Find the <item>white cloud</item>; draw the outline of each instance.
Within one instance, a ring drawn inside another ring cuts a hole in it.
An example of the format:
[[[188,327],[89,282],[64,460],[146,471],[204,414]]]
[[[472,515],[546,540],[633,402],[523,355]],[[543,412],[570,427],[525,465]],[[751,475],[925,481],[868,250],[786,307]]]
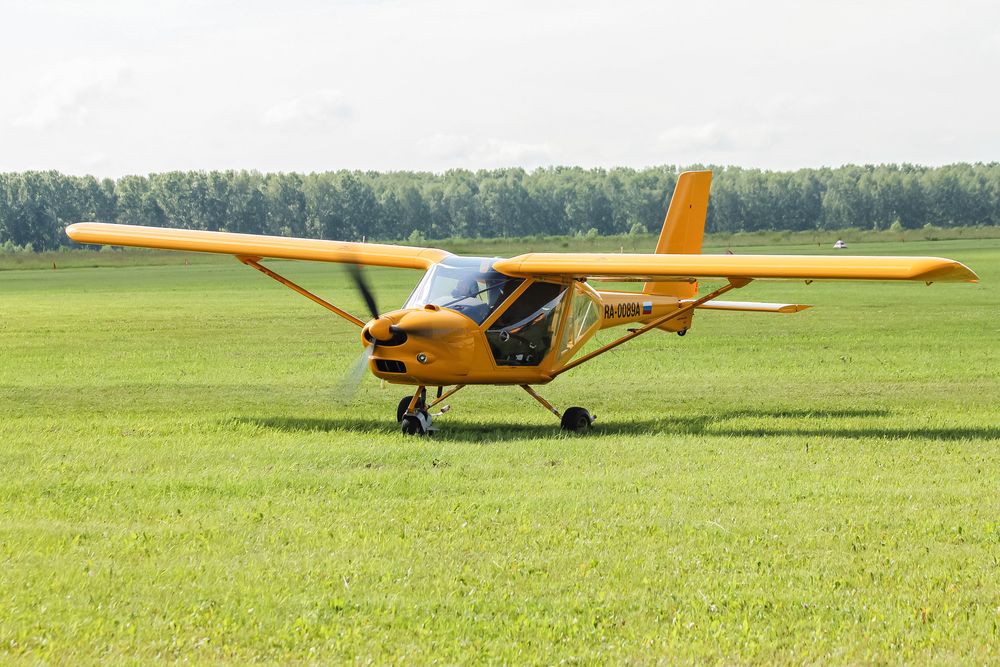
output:
[[[658,137],[658,145],[661,150],[669,152],[686,152],[702,150],[708,151],[727,150],[733,148],[734,144],[732,135],[715,122],[696,125],[684,125],[672,127],[660,133]]]
[[[511,141],[493,138],[479,139],[465,135],[445,134],[435,134],[421,142],[422,151],[430,157],[448,163],[462,166],[485,167],[520,166],[531,167],[551,164],[553,160],[553,149],[549,143],[536,144]]]
[[[312,92],[276,105],[266,110],[262,117],[262,122],[267,125],[275,126],[317,128],[332,125],[351,118],[353,111],[344,94],[338,90],[326,89]]]
[[[774,128],[768,125],[724,126],[716,121],[702,124],[674,126],[660,133],[657,139],[658,148],[669,161],[690,161],[700,162],[739,151],[760,151],[769,147],[776,142],[776,133]]]
[[[836,98],[830,93],[822,93],[808,92],[806,93],[779,93],[769,98],[764,98],[752,106],[763,118],[770,119],[785,118],[789,117],[814,115],[821,112],[823,108],[833,107],[837,102]]]
[[[995,56],[1000,54],[1000,31],[996,31],[988,35],[982,39],[979,45],[979,50],[984,54],[990,56]]]
[[[31,129],[46,129],[58,126],[84,127],[103,110],[125,99],[132,77],[131,70],[121,64],[88,60],[75,60],[56,64],[39,78],[37,89],[28,95],[29,101],[21,112],[13,118],[12,123],[15,127]]]
[[[108,166],[111,162],[110,156],[102,151],[98,151],[85,156],[82,159],[83,164],[91,170],[100,170]]]

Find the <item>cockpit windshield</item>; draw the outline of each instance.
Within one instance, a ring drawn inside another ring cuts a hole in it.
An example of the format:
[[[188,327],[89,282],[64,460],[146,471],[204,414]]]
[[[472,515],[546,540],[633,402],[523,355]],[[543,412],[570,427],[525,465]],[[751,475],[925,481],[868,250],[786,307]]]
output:
[[[510,277],[493,270],[492,266],[494,259],[466,257],[449,257],[431,268],[417,286],[405,304],[403,308],[420,308],[428,304],[450,309],[460,313],[480,324],[520,285],[523,279]]]

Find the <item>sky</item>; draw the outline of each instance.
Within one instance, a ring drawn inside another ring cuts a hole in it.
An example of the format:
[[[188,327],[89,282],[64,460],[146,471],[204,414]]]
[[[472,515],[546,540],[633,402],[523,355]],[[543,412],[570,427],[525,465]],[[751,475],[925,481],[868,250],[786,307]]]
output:
[[[45,169],[104,177],[190,169],[253,169],[262,171],[411,170],[577,165],[587,167],[718,164],[775,169],[895,162],[927,164],[1000,160],[1000,1],[710,1],[702,2],[397,0],[158,0],[0,0],[0,172]]]

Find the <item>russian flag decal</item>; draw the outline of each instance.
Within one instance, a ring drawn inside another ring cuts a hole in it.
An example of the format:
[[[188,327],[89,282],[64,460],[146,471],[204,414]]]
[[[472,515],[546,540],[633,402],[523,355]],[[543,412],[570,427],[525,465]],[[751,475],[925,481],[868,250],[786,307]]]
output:
[[[652,313],[652,304],[651,300],[646,302],[643,302],[642,307],[642,311],[643,315],[647,315]]]

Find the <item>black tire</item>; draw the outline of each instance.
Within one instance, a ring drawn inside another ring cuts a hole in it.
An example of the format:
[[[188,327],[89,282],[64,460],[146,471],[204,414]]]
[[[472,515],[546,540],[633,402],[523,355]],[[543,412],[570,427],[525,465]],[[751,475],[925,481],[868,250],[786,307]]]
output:
[[[588,411],[581,407],[571,407],[564,412],[561,419],[561,427],[565,430],[575,432],[586,430],[592,426],[593,419]]]
[[[401,427],[403,435],[415,435],[422,436],[426,434],[420,421],[416,416],[404,416],[401,421]]]
[[[398,403],[396,414],[397,422],[401,422],[412,399],[412,395],[404,396]],[[417,410],[425,409],[425,404],[422,397],[417,404]]]

